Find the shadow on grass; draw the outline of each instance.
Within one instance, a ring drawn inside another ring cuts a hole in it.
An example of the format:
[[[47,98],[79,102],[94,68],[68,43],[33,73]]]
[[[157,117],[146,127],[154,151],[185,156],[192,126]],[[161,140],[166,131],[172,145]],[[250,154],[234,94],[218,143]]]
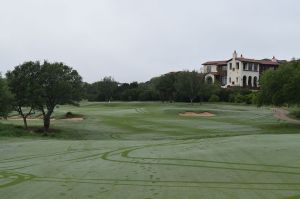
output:
[[[62,132],[61,130],[57,129],[49,129],[48,133],[47,134],[45,133],[43,128],[38,126],[30,127],[27,129],[26,130],[23,126],[10,124],[6,124],[0,123],[0,137],[55,137]]]

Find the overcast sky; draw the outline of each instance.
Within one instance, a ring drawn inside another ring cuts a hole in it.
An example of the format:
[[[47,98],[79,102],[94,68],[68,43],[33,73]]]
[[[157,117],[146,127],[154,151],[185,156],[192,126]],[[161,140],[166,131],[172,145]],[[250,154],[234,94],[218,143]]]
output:
[[[170,0],[0,0],[0,70],[3,74],[24,61],[33,60],[61,61],[79,71],[85,81],[90,82],[99,80],[105,76],[111,76],[120,82],[145,81],[153,77],[167,72],[187,69],[192,70],[199,70],[203,62],[210,60],[230,59],[234,50],[248,58],[265,58],[275,56],[281,59],[288,59],[300,56],[300,0]]]

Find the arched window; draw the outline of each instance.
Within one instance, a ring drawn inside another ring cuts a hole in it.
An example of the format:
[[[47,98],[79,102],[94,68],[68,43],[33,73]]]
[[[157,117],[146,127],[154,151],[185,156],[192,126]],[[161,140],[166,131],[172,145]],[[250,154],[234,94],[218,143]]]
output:
[[[250,75],[248,78],[248,86],[251,87],[252,87],[252,77]]]
[[[243,87],[246,87],[247,85],[247,77],[245,76],[243,76]]]
[[[257,85],[257,77],[255,76],[253,80],[253,87],[255,87],[256,89]]]
[[[208,76],[206,79],[207,84],[213,84],[213,80],[212,77]]]

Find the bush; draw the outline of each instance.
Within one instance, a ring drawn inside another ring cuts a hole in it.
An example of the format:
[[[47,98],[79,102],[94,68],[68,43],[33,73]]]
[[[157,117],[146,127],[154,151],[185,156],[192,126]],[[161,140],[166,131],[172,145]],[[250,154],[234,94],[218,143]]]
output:
[[[211,95],[210,99],[209,97],[209,102],[219,102],[220,101],[220,97],[216,95]]]
[[[252,104],[252,102],[253,94],[251,93],[244,96],[244,102],[247,104]]]
[[[234,100],[235,103],[243,103],[245,101],[245,97],[239,93],[235,95]]]
[[[300,110],[295,111],[291,112],[291,115],[295,117],[296,118],[300,119]]]
[[[67,119],[72,118],[80,118],[84,116],[80,114],[76,114],[71,112],[67,112],[64,117],[65,118]]]
[[[233,92],[230,90],[225,88],[221,88],[221,89],[218,94],[218,95],[220,99],[220,101],[226,102],[230,102],[230,96]],[[233,102],[232,100],[231,102]]]

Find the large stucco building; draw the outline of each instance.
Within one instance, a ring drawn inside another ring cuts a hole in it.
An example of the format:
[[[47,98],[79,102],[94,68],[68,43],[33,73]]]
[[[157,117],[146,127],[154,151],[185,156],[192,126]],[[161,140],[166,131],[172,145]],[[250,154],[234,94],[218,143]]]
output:
[[[205,80],[210,83],[217,81],[224,87],[236,86],[241,87],[247,87],[255,89],[259,87],[259,78],[263,71],[270,69],[274,70],[278,68],[280,62],[274,57],[271,59],[264,59],[260,60],[254,59],[244,58],[243,55],[238,56],[237,52],[235,50],[232,58],[228,60],[218,61],[211,61],[203,63],[203,71],[206,75]]]

